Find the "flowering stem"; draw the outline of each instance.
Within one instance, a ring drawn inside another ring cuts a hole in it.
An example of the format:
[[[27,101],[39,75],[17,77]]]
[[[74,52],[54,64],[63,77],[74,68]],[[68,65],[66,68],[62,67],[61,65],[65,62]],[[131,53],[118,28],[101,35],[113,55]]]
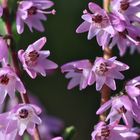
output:
[[[15,50],[13,37],[12,34],[12,25],[10,19],[10,15],[8,6],[7,1],[8,0],[2,0],[3,10],[4,8],[4,13],[3,15],[5,19],[4,18],[5,24],[6,30],[5,28],[6,33],[6,37],[7,43],[9,47],[10,51],[11,49],[11,54],[13,65],[14,68],[17,75],[21,78],[21,73],[22,73],[19,66],[18,61],[17,54]],[[25,93],[20,94],[21,96],[22,102],[26,104],[30,103],[30,102],[27,92]],[[33,137],[34,139],[35,140],[40,140],[40,137],[39,132],[37,126],[38,125],[36,125]]]
[[[104,85],[100,92],[101,92],[101,105],[108,101],[110,98],[110,93],[111,91],[109,87],[105,85]],[[105,59],[109,59],[112,55],[112,53],[111,49],[110,49],[107,47],[105,47],[104,51],[103,56]],[[103,4],[104,8],[108,13],[109,10],[110,0],[103,0]],[[105,121],[107,112],[104,112],[104,113],[100,115],[100,119],[101,121]]]

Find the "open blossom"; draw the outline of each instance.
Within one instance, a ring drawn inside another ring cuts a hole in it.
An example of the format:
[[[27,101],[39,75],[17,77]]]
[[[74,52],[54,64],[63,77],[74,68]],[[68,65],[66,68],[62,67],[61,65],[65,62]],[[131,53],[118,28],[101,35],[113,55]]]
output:
[[[117,121],[115,120],[120,121],[121,117],[127,126],[132,126],[133,124],[133,118],[132,114],[133,114],[132,104],[129,98],[127,97],[129,96],[123,95],[121,96],[114,97],[105,103],[97,110],[96,114],[101,114],[110,108],[111,108],[110,112],[107,117],[106,120],[106,121],[110,120],[110,123]]]
[[[93,85],[96,80],[96,89],[97,91],[101,90],[104,84],[111,88],[112,90],[116,90],[116,86],[114,78],[115,79],[122,79],[125,77],[119,72],[126,70],[130,68],[125,64],[116,60],[116,57],[113,57],[109,59],[105,59],[101,57],[98,57],[93,64],[88,60],[83,60],[72,62],[65,64],[61,67],[62,72],[69,72],[66,74],[66,78],[72,78],[69,83],[68,88],[69,89],[70,89],[78,85],[80,85],[80,90],[84,89],[85,88],[89,85]]]
[[[104,122],[100,122],[95,126],[95,130],[92,132],[91,136],[92,134],[92,140],[136,140],[138,139],[138,135],[130,129],[123,125],[119,125],[115,122],[116,123],[112,123],[108,125]]]
[[[54,5],[52,1],[48,0],[22,0],[24,1],[20,1],[19,4],[17,12],[16,21],[17,31],[20,35],[24,30],[24,23],[27,24],[31,32],[32,31],[34,30],[31,28],[34,28],[39,31],[43,32],[44,30],[44,28],[41,22],[41,20],[47,20],[47,17],[43,14],[55,14],[55,10],[50,11],[46,11],[44,10],[48,9]]]
[[[135,78],[134,78],[126,83],[125,88],[125,89],[127,93],[136,103],[138,105],[140,102],[137,97],[140,96],[140,76],[139,76]]]
[[[31,135],[33,135],[35,126],[37,123],[38,125],[41,124],[42,121],[41,120],[38,116],[41,112],[41,109],[35,105],[29,104],[20,104],[16,106],[10,111],[2,114],[0,114],[0,124],[2,127],[0,128],[2,132],[5,132],[5,134],[8,134],[12,132],[13,131],[17,131],[17,134],[21,136],[22,136],[25,130],[27,130],[27,132]]]
[[[44,37],[43,37],[41,38],[32,44],[30,45],[29,46],[25,51],[23,50],[19,50],[18,55],[18,56],[20,60],[23,65],[24,68],[31,78],[35,78],[37,75],[37,73],[39,73],[43,76],[46,76],[46,71],[48,70],[52,70],[57,68],[57,64],[52,61],[46,58],[50,55],[50,51],[46,50],[41,50],[43,46],[44,46],[46,42],[46,38]]]
[[[86,59],[87,60],[81,60],[68,63],[61,66],[61,71],[64,72],[62,73],[67,72],[66,77],[67,79],[71,79],[68,85],[68,89],[71,89],[78,85],[79,85],[80,90],[84,89],[85,88],[89,85],[93,84],[94,82],[94,74],[90,74],[91,72],[92,65],[90,61]]]
[[[104,84],[111,88],[112,90],[116,90],[116,86],[114,78],[115,79],[122,79],[125,77],[119,72],[129,69],[129,66],[121,62],[116,60],[116,57],[113,57],[109,59],[105,59],[101,57],[99,57],[95,60],[92,70],[95,74],[96,86],[96,90],[100,91]]]
[[[84,11],[84,15],[83,13],[82,18],[85,21],[77,28],[76,32],[79,33],[87,32],[88,30],[88,38],[89,40],[93,38],[95,36],[96,36],[98,44],[104,48],[109,42],[110,38],[111,35],[112,37],[115,33],[115,30],[113,28],[111,24],[108,16],[105,10],[101,8],[96,4],[92,2],[90,2],[88,6],[90,11],[88,14],[88,11]]]
[[[140,2],[139,0],[112,0],[111,3],[111,10],[115,13],[122,17],[127,18],[131,21],[132,21],[132,20],[136,15],[136,13],[140,11],[140,6],[139,8]]]
[[[26,91],[23,84],[20,79],[16,74],[13,69],[9,66],[4,66],[6,67],[0,68],[0,104],[2,104],[4,100],[5,99],[7,94],[12,98],[16,97],[15,96],[15,94],[16,90],[21,93],[25,93]]]

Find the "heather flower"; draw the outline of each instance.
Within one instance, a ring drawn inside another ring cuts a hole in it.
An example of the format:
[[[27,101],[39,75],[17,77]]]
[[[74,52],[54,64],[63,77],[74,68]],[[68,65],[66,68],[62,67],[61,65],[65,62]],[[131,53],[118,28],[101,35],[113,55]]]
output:
[[[138,105],[140,101],[139,101],[137,97],[140,96],[140,76],[136,77],[126,83],[125,88],[126,91],[129,96],[134,100],[137,105]]]
[[[29,46],[25,51],[23,50],[19,50],[18,55],[18,56],[20,60],[23,65],[23,67],[29,75],[32,78],[36,78],[37,74],[38,73],[39,73],[43,76],[46,76],[46,71],[48,70],[52,70],[57,68],[57,64],[52,61],[46,58],[50,55],[50,51],[46,50],[41,50],[43,46],[44,46],[46,42],[46,38],[44,37],[41,38],[32,44],[30,45]]]
[[[8,47],[6,42],[1,36],[0,38],[0,63],[2,61],[7,62],[8,58]]]
[[[125,18],[126,20],[126,18],[130,20],[130,21],[135,17],[137,12],[139,12],[140,8],[139,9],[140,1],[138,0],[112,0],[111,3],[111,5],[110,6],[112,11],[120,16]]]
[[[96,89],[97,91],[101,90],[101,89],[105,83],[105,85],[106,85],[113,90],[116,90],[116,86],[114,78],[115,79],[122,79],[125,77],[119,72],[129,69],[129,66],[121,62],[116,60],[116,57],[113,57],[109,59],[105,59],[101,57],[99,57],[95,60],[92,70],[95,74],[96,85]]]
[[[34,28],[39,31],[42,32],[44,31],[44,28],[41,22],[41,20],[47,20],[47,17],[43,14],[55,14],[55,10],[49,11],[45,11],[54,5],[52,1],[48,0],[30,0],[26,1],[28,0],[22,0],[24,1],[20,1],[19,4],[17,12],[16,21],[17,31],[20,35],[24,30],[24,23],[27,24],[31,32],[34,30],[31,28]]]
[[[96,4],[92,2],[90,2],[88,6],[90,11],[91,12],[89,12],[85,10],[83,16],[82,14],[82,19],[85,21],[77,28],[76,32],[79,33],[87,32],[88,30],[88,37],[87,37],[89,40],[93,38],[95,36],[96,36],[98,44],[104,48],[109,43],[110,37],[114,35],[115,33],[115,31],[112,26],[110,22],[110,20],[105,10],[101,8]]]
[[[46,114],[46,109],[41,103],[38,98],[37,98],[34,96],[28,96],[30,97],[30,101],[31,103],[36,105],[40,107],[42,111],[42,112],[40,116],[41,120],[42,120],[42,124],[38,126],[38,127],[40,134],[41,139],[46,140],[51,140],[53,136],[54,137],[56,135],[60,134],[64,127],[64,123],[58,118],[50,115],[49,116],[47,112]]]
[[[115,46],[116,44],[117,46],[118,47],[120,52],[120,56],[123,56],[125,53],[127,48],[129,47],[131,49],[131,53],[133,53],[136,48],[140,45],[140,42],[134,37],[138,35],[138,34],[134,26],[130,25],[126,25],[124,29],[125,30],[120,31],[122,30],[118,30],[119,28],[118,29],[119,24],[118,27],[116,24],[116,27],[115,27],[117,32],[116,33],[113,37],[111,42],[109,46],[111,48]]]
[[[67,72],[66,76],[64,76],[68,79],[71,79],[69,83],[67,88],[70,89],[74,88],[75,86],[79,85],[80,90],[85,89],[88,85],[92,85],[93,84],[95,80],[94,75],[95,74],[91,72],[92,66],[91,62],[89,60],[85,59],[85,60],[76,61],[65,64],[62,67],[61,65],[61,69],[62,73]]]
[[[101,114],[110,108],[111,108],[110,112],[107,117],[106,120],[106,121],[110,120],[110,123],[117,121],[120,121],[121,117],[127,126],[132,126],[133,124],[133,115],[132,117],[133,112],[132,108],[132,104],[129,98],[127,97],[129,96],[123,95],[121,96],[114,97],[105,103],[97,110],[96,114]]]
[[[92,140],[137,140],[138,136],[136,133],[131,131],[132,130],[123,125],[118,125],[117,122],[113,123],[112,123],[108,125],[104,122],[100,122],[95,126],[95,130],[92,132],[91,136],[92,134]]]
[[[16,74],[13,69],[9,66],[5,66],[7,67],[0,68],[0,104],[2,104],[4,100],[5,99],[7,94],[13,99],[15,96],[15,94],[16,90],[21,93],[25,93],[26,91],[23,84],[20,79]]]
[[[35,126],[37,123],[38,125],[41,124],[41,119],[36,115],[39,115],[41,112],[40,108],[35,105],[29,104],[20,104],[16,106],[10,111],[2,114],[0,114],[0,121],[1,119],[0,123],[2,127],[1,128],[4,133],[5,131],[5,134],[11,133],[13,131],[17,131],[17,132],[21,137],[26,129],[27,131],[30,135],[33,135]]]

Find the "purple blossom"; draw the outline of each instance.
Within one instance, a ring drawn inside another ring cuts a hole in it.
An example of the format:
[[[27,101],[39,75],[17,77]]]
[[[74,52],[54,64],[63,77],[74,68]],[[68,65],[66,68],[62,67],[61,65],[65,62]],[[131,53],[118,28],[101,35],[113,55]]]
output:
[[[7,94],[13,99],[15,96],[15,92],[16,90],[21,93],[24,94],[26,91],[23,84],[12,68],[9,66],[5,66],[7,67],[0,68],[0,95],[1,93],[0,98],[0,103],[1,105],[4,101],[4,98],[5,100]]]
[[[123,16],[126,20],[126,18],[130,20],[130,21],[135,17],[136,13],[140,11],[140,6],[139,8],[140,2],[139,0],[112,0],[111,3],[110,7],[111,6],[112,13],[113,12],[122,17],[123,19]]]
[[[91,68],[92,70],[92,65],[90,61],[86,59],[84,60],[76,61],[65,64],[62,66],[61,67],[61,71],[64,72],[62,73],[67,72],[66,76],[65,76],[67,79],[71,79],[68,85],[68,89],[71,89],[78,85],[79,85],[80,90],[85,89],[88,85],[92,85],[93,84],[95,80],[94,81],[95,77],[94,79],[94,72],[92,75]]]
[[[54,5],[54,3],[52,1],[48,0],[40,0],[42,1],[38,0],[22,0],[24,1],[20,1],[19,4],[17,12],[16,22],[17,30],[17,31],[20,35],[24,30],[24,23],[27,24],[31,32],[32,31],[34,30],[31,28],[34,28],[39,31],[42,32],[44,31],[44,28],[41,22],[41,20],[47,20],[47,17],[43,14],[55,14],[55,10],[50,11],[46,11],[44,10],[48,9]]]
[[[109,59],[105,59],[101,57],[97,57],[94,63],[92,70],[95,74],[96,88],[97,91],[101,90],[101,89],[103,86],[105,84],[113,90],[116,90],[116,86],[114,78],[115,79],[122,79],[125,77],[119,72],[129,69],[129,66],[121,62],[116,60],[116,57],[113,57]]]
[[[135,78],[134,78],[126,83],[125,89],[127,93],[131,98],[132,99],[133,99],[138,106],[139,102],[139,101],[137,97],[139,97],[140,95],[140,76],[139,76]]]
[[[92,2],[90,2],[88,6],[90,11],[91,12],[85,11],[84,12],[83,16],[82,14],[82,19],[85,21],[77,28],[76,32],[79,33],[87,32],[88,30],[88,37],[87,37],[89,40],[93,38],[95,36],[96,36],[98,44],[103,47],[103,50],[105,46],[106,47],[109,42],[111,35],[112,37],[115,33],[115,30],[113,28],[111,24],[108,16],[105,10],[100,7],[96,4]]]
[[[2,114],[0,114],[0,124],[2,125],[1,130],[2,131],[6,133],[4,134],[8,134],[12,132],[13,131],[17,131],[17,132],[21,137],[26,129],[27,131],[30,135],[33,135],[35,126],[37,123],[38,125],[41,124],[42,121],[41,120],[37,115],[39,115],[41,113],[41,109],[35,105],[31,104],[19,104],[10,111]]]
[[[105,103],[97,110],[96,114],[101,114],[110,108],[111,108],[110,112],[107,117],[106,120],[106,121],[110,120],[110,123],[117,121],[120,121],[121,117],[127,126],[132,126],[133,124],[133,118],[132,114],[133,114],[132,104],[129,98],[127,97],[129,96],[123,95],[121,96],[114,97]]]
[[[32,44],[28,46],[28,47],[25,51],[23,50],[19,50],[18,55],[18,56],[20,60],[23,65],[23,67],[29,75],[29,76],[34,79],[35,77],[36,79],[37,73],[39,73],[43,76],[46,76],[46,71],[48,70],[52,70],[57,68],[57,64],[52,61],[46,58],[50,55],[50,51],[46,50],[41,50],[43,46],[44,46],[46,42],[46,38],[44,37],[41,38]]]
[[[109,124],[110,125],[105,125],[107,124],[103,122],[99,122],[95,127],[95,129],[92,133],[91,136],[92,134],[92,140],[137,140],[138,136],[137,134],[131,131],[132,130],[123,125],[118,125],[117,122]]]

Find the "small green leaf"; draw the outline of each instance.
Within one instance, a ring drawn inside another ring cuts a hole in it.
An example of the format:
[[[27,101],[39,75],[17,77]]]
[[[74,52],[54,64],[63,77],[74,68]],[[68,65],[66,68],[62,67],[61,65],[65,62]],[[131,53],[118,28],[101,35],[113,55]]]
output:
[[[5,28],[6,30],[5,24],[3,20],[3,19],[0,18],[0,35],[5,35]]]
[[[30,140],[30,139],[29,135],[25,134],[23,137],[23,140]]]
[[[75,127],[73,126],[69,126],[71,127],[67,127],[64,132],[63,136],[64,138],[64,140],[71,140],[75,133]]]

